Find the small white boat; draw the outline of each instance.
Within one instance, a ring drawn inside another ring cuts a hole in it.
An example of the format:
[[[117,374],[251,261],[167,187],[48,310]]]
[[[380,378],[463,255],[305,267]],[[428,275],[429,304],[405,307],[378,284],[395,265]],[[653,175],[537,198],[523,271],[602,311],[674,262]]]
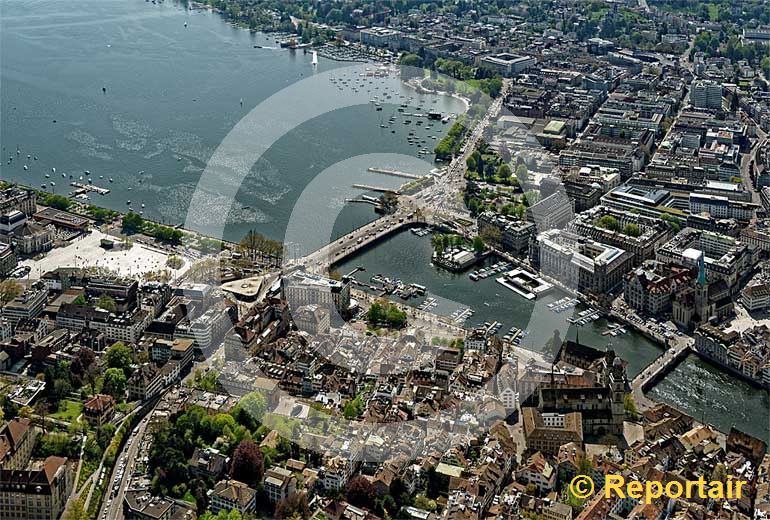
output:
[[[53,173],[56,173],[56,168],[54,167],[52,167],[51,170]]]
[[[24,170],[28,170],[28,166],[26,165],[24,165],[23,168]]]

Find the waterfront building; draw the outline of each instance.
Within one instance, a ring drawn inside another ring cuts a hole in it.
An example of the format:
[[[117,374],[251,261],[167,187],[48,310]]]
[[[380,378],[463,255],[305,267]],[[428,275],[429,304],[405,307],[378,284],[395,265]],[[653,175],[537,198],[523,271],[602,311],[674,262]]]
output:
[[[567,287],[578,291],[596,294],[605,294],[615,288],[623,281],[623,277],[632,265],[633,254],[617,247],[601,243],[565,230],[554,229],[539,234],[532,249],[531,261],[545,275]]]
[[[87,231],[91,221],[85,217],[53,208],[48,207],[36,212],[33,216],[34,220],[43,225],[52,225],[57,228],[75,233],[83,233]]]
[[[283,296],[293,310],[308,304],[319,305],[338,315],[345,317],[349,315],[351,309],[350,286],[350,280],[345,278],[341,280],[335,280],[301,271],[295,272],[283,277],[281,285]]]
[[[0,190],[0,214],[7,214],[13,211],[20,211],[28,217],[30,217],[37,211],[36,200],[36,194],[34,190],[24,188],[16,186],[13,186]]]
[[[29,220],[24,212],[17,210],[13,210],[8,213],[0,214],[0,242],[11,244],[17,253],[30,256],[39,253],[47,251],[53,248],[55,237],[55,228],[51,225],[42,225]]]
[[[477,219],[479,232],[480,236],[488,237],[493,236],[499,236],[499,243],[497,245],[505,251],[515,254],[523,254],[528,252],[530,243],[535,233],[535,225],[531,222],[527,222],[511,216],[507,216],[488,211],[480,214]]]
[[[703,325],[694,331],[695,347],[698,353],[734,373],[754,383],[770,389],[770,330],[765,324],[739,332],[733,331],[725,331],[710,325]]]
[[[652,260],[646,262],[627,274],[624,281],[624,299],[626,304],[643,314],[650,316],[660,316],[671,311],[673,295],[681,288],[691,283],[694,275],[692,269],[678,266],[670,266]]]
[[[466,269],[478,261],[478,257],[476,253],[469,248],[462,246],[451,246],[440,252],[435,250],[432,257],[433,264],[452,271],[461,271]]]

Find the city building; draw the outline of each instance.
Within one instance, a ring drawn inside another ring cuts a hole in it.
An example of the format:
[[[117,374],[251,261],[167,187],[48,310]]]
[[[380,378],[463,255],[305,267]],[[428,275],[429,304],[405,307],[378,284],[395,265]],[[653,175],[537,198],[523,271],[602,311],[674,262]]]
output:
[[[690,93],[690,100],[693,106],[697,108],[701,108],[718,110],[722,110],[723,96],[723,89],[721,84],[715,81],[709,80],[697,80],[692,83]]]
[[[517,254],[524,254],[528,252],[530,243],[535,234],[535,223],[523,221],[514,217],[497,214],[493,212],[484,212],[478,216],[477,222],[478,222],[479,235],[489,238],[492,237],[499,237],[496,245],[500,247],[505,251]]]
[[[526,217],[527,222],[534,224],[538,233],[552,229],[562,229],[571,221],[574,216],[574,208],[572,203],[565,191],[559,190],[527,208]]]
[[[0,243],[0,277],[7,277],[17,266],[17,259],[13,248],[10,244]]]
[[[18,296],[5,305],[2,309],[2,315],[14,325],[21,321],[39,316],[42,312],[48,297],[48,289],[43,283],[37,283],[24,291]]]
[[[620,248],[633,254],[633,264],[638,265],[647,260],[655,257],[656,249],[669,240],[673,235],[673,230],[669,224],[661,220],[634,213],[601,206],[598,206],[590,210],[579,213],[568,227],[569,230],[602,243]]]
[[[50,456],[40,464],[34,464],[30,469],[0,469],[0,518],[12,520],[57,520],[64,511],[73,486],[73,473],[66,458]]]
[[[0,468],[8,470],[19,470],[25,467],[32,454],[35,444],[37,432],[29,419],[22,418],[20,419],[12,419],[4,424],[0,428]]]
[[[236,510],[243,515],[254,513],[256,509],[256,500],[257,492],[246,484],[236,480],[222,480],[217,483],[212,490],[209,491],[210,509],[215,514],[221,511],[229,511]]]
[[[122,341],[128,343],[138,343],[142,334],[151,322],[151,316],[147,311],[136,308],[125,313],[116,315],[104,309],[71,303],[61,305],[56,316],[56,325],[70,330],[74,332],[79,332],[83,329],[88,328],[102,332],[109,341]]]
[[[531,260],[540,270],[542,274],[558,282],[562,285],[575,290],[597,294],[605,294],[618,286],[632,265],[633,255],[622,249],[595,241],[568,231],[555,229],[538,234],[532,249]]]
[[[564,414],[554,413],[541,413],[536,408],[528,407],[523,407],[521,411],[524,436],[529,450],[539,451],[547,455],[557,455],[562,445],[573,442],[582,447],[583,440],[583,430],[581,414],[576,412],[572,412]]]
[[[706,277],[710,283],[721,279],[725,281],[731,294],[737,292],[739,283],[750,271],[753,264],[753,255],[745,245],[735,238],[707,231],[685,228],[657,250],[656,259],[666,264],[674,264],[692,268],[699,268],[702,258],[705,268]]]
[[[193,476],[205,479],[217,480],[229,470],[230,458],[225,455],[215,448],[208,447],[204,448],[196,447],[190,460],[188,466],[190,472]]]
[[[95,429],[110,421],[114,413],[115,407],[115,400],[111,395],[97,394],[86,400],[83,406],[83,412],[87,422]]]
[[[290,470],[277,466],[273,466],[265,472],[263,479],[263,485],[266,496],[270,502],[275,503],[286,498],[296,491],[296,480]]]
[[[500,54],[485,56],[480,60],[479,65],[493,70],[506,77],[511,77],[525,71],[536,64],[537,60],[533,57],[527,56],[521,56],[509,53],[500,53]]]

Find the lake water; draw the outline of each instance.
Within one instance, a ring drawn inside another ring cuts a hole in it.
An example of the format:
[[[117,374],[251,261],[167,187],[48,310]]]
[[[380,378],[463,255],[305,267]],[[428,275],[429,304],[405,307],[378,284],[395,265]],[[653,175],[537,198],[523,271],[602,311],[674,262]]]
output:
[[[73,3],[54,0],[4,0],[0,5],[0,109],[1,177],[35,186],[56,182],[56,193],[69,193],[70,174],[77,180],[88,169],[95,184],[113,190],[106,196],[92,195],[92,202],[123,211],[130,205],[150,218],[177,225],[188,220],[188,212],[197,211],[198,227],[205,232],[208,216],[229,214],[223,237],[237,241],[250,228],[280,240],[301,191],[324,169],[351,158],[372,153],[398,154],[392,160],[371,164],[364,159],[345,162],[341,174],[349,181],[394,187],[404,180],[366,173],[367,166],[398,167],[418,161],[424,174],[431,165],[415,159],[418,146],[410,146],[406,137],[411,130],[428,141],[423,145],[431,151],[448,125],[437,124],[431,131],[402,123],[380,128],[408,96],[416,97],[410,104],[445,113],[462,113],[465,105],[452,97],[416,95],[395,78],[370,79],[357,95],[364,103],[335,110],[290,129],[266,151],[244,179],[233,202],[208,193],[200,207],[190,209],[190,201],[207,162],[225,137],[253,108],[288,87],[295,86],[290,102],[299,112],[319,87],[310,78],[352,66],[320,58],[317,70],[311,66],[311,55],[280,49],[272,38],[227,25],[221,16],[207,11],[190,11],[170,1],[159,4],[137,0],[84,0]],[[346,231],[375,217],[370,205],[346,205],[339,189],[316,196],[319,207],[333,207],[338,228]],[[268,112],[258,125],[269,129],[282,123]],[[389,103],[379,112],[367,101],[376,94]],[[352,89],[332,90],[343,100],[350,98]],[[272,107],[278,115],[286,105]]]

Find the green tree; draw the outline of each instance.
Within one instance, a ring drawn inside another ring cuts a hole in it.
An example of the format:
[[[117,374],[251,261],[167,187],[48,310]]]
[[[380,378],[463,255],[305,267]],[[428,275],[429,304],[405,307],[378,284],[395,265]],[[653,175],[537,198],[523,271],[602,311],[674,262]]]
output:
[[[117,368],[127,372],[130,368],[132,360],[132,353],[130,347],[121,342],[116,342],[106,350],[105,358],[107,367],[112,368]]]
[[[51,194],[41,193],[38,199],[42,204],[59,210],[65,211],[69,209],[72,203],[70,199],[65,196],[56,194]]]
[[[122,227],[125,232],[137,232],[141,231],[144,225],[144,220],[142,216],[132,211],[124,215],[122,222]]]
[[[97,306],[112,313],[115,313],[117,309],[117,306],[114,298],[106,294],[103,294],[99,297]]]
[[[483,252],[485,248],[485,244],[483,238],[480,236],[476,236],[473,240],[473,248],[475,252],[479,254]]]
[[[244,395],[231,413],[238,423],[246,426],[249,430],[254,431],[258,428],[262,420],[267,409],[267,402],[263,394],[256,392],[251,392]]]
[[[102,389],[104,393],[108,394],[115,398],[116,401],[123,401],[125,394],[126,382],[127,382],[125,374],[120,368],[109,368],[105,371]]]
[[[511,169],[509,165],[505,163],[503,163],[498,167],[497,172],[497,176],[501,179],[505,180],[510,178],[512,174],[512,173]]]
[[[633,223],[629,223],[624,226],[623,231],[625,235],[633,237],[637,237],[641,235],[641,229],[637,224]]]
[[[600,227],[613,231],[617,231],[621,228],[616,218],[610,215],[604,215],[597,220],[596,224]]]

